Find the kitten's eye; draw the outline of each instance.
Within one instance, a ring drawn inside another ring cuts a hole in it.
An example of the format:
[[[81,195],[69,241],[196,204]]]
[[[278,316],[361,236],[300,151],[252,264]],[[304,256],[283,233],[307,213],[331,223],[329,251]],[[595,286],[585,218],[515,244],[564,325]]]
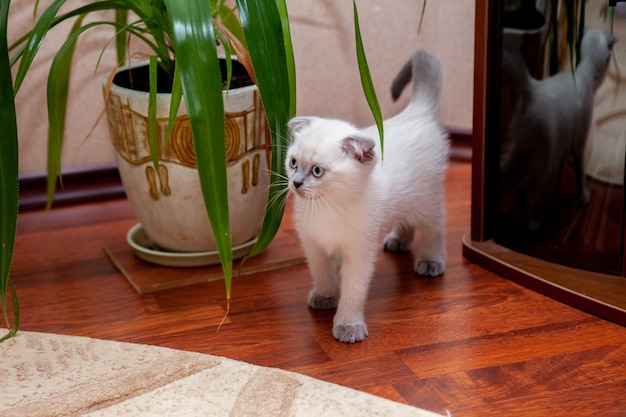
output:
[[[298,164],[297,160],[295,158],[291,158],[290,163],[290,167],[294,169],[297,168]]]
[[[314,177],[319,178],[324,174],[325,171],[324,168],[321,167],[316,165],[316,166],[313,167],[311,171]]]

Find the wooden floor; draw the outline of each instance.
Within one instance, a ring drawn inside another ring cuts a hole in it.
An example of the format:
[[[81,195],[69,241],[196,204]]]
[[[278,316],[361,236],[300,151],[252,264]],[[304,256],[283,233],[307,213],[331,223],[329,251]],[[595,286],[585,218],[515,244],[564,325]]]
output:
[[[124,233],[136,222],[126,200],[55,209],[39,225],[40,212],[22,213],[12,274],[22,305],[22,329],[136,342],[220,355],[257,364],[291,370],[440,413],[451,412],[453,416],[626,416],[626,329],[564,305],[505,280],[462,258],[460,242],[470,223],[470,165],[465,163],[452,163],[447,179],[448,217],[448,266],[444,277],[435,279],[418,279],[413,275],[411,255],[381,254],[366,313],[370,335],[366,341],[353,345],[340,344],[331,337],[332,312],[311,311],[305,302],[311,280],[305,265],[243,277],[234,282],[231,313],[225,325],[215,333],[225,309],[223,282],[217,281],[143,295],[138,294],[105,256],[101,242]]]

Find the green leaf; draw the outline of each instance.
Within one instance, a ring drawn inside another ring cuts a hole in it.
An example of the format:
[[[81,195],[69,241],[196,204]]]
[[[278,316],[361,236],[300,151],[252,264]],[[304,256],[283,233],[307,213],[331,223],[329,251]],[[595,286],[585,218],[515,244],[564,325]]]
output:
[[[355,28],[356,48],[357,59],[362,86],[365,97],[371,110],[379,132],[380,140],[381,152],[384,152],[384,142],[383,119],[370,73],[362,41],[357,8],[355,0],[353,0],[354,24]]]
[[[53,202],[56,186],[56,181],[61,178],[61,156],[63,139],[66,115],[71,65],[76,42],[80,33],[96,25],[95,23],[81,27],[84,16],[81,16],[74,24],[66,42],[60,48],[51,65],[48,78],[47,91],[48,123],[49,121],[48,140],[47,192],[47,200],[46,209],[50,208]]]
[[[285,53],[286,67],[288,75],[290,98],[290,110],[289,112],[290,118],[294,117],[296,113],[297,98],[296,93],[296,77],[295,62],[291,38],[288,14],[285,0],[276,0],[276,4],[279,12],[285,48]]]
[[[422,6],[418,28],[418,33],[420,33],[422,26],[424,18],[426,8],[427,4],[427,0],[424,0]]]
[[[220,42],[224,50],[224,57],[226,65],[226,78],[225,76],[226,81],[224,90],[229,91],[232,79],[232,57],[233,53],[232,49],[232,44],[224,34],[217,31],[216,35]]]
[[[153,164],[156,171],[159,172],[159,147],[157,135],[157,70],[158,66],[157,57],[151,56],[149,60],[149,86],[148,109],[148,139],[150,152]]]
[[[295,69],[286,67],[293,66],[291,43],[288,28],[280,18],[286,17],[286,8],[283,0],[237,0],[238,9],[264,107],[272,140],[272,147],[270,185],[267,209],[263,224],[256,244],[250,256],[260,253],[271,243],[279,228],[284,212],[284,204],[273,203],[284,198],[284,191],[278,186],[286,176],[284,165],[285,153],[289,143],[289,134],[287,123],[296,107],[290,100],[295,100],[295,95],[291,96],[295,80]],[[277,4],[281,5],[282,15]]]
[[[165,0],[171,21],[173,41],[176,52],[176,64],[179,68],[183,92],[192,128],[197,163],[203,195],[219,254],[224,274],[227,298],[229,301],[232,281],[232,245],[228,204],[227,173],[223,102],[221,76],[210,9],[204,0],[191,0],[184,2],[177,0]]]
[[[7,30],[10,1],[1,1],[0,6],[0,125],[3,131],[0,137],[0,302],[5,324],[9,330],[7,334],[0,338],[0,342],[16,334],[19,328],[19,308],[18,299],[10,277],[10,272],[15,243],[18,208],[18,139],[13,85],[11,75],[7,41]],[[10,293],[13,305],[13,322],[12,325],[8,314],[8,306],[7,289]]]
[[[99,11],[118,10],[133,10],[146,25],[153,25],[148,28],[149,33],[154,36],[154,43],[146,37],[142,37],[138,30],[130,31],[144,41],[159,57],[160,63],[167,71],[171,70],[171,60],[169,56],[170,50],[165,39],[169,30],[168,21],[162,21],[162,14],[156,19],[151,19],[153,9],[150,1],[112,0],[95,1],[73,9],[57,17],[60,8],[65,4],[68,0],[54,0],[37,20],[35,26],[28,36],[20,38],[12,47],[22,44],[27,39],[26,43],[11,59],[14,63],[20,58],[20,64],[15,78],[14,89],[17,93],[45,37],[53,27],[66,20],[79,16]],[[96,23],[113,25],[124,31],[125,27],[116,17],[115,21],[100,20]],[[118,39],[122,36],[120,32]],[[158,26],[164,24],[168,26]]]
[[[20,308],[19,299],[17,293],[11,280],[9,280],[7,286],[11,295],[11,299],[13,304],[13,324],[9,323],[8,319],[8,315],[6,311],[4,311],[5,318],[6,324],[8,329],[10,329],[4,336],[0,337],[0,342],[4,342],[4,341],[9,339],[16,335],[19,330],[20,324]]]
[[[14,88],[17,93],[25,76],[33,60],[50,28],[53,26],[57,12],[66,0],[55,0],[43,13],[38,20],[27,43],[21,59],[19,68],[16,75]]]
[[[127,33],[123,31],[121,31],[116,34],[116,49],[117,59],[118,65],[122,65],[125,61],[126,57]],[[128,20],[128,10],[118,9],[116,12],[116,16],[115,20],[118,26],[122,27],[126,25]]]
[[[183,94],[182,90],[182,86],[181,82],[180,77],[179,67],[175,67],[174,72],[172,84],[171,98],[169,114],[168,123],[165,140],[164,146],[166,146],[169,141],[180,106],[182,99]]]
[[[245,45],[245,39],[243,31],[242,26],[235,12],[235,10],[223,4],[219,7],[218,14],[220,16],[222,24],[241,42]]]

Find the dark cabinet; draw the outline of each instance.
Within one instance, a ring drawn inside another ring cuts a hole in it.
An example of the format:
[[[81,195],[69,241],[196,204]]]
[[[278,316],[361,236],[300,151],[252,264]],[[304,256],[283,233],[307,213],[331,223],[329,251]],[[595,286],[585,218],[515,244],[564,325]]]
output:
[[[464,253],[467,258],[516,282],[583,310],[626,325],[626,295],[624,174],[626,162],[626,3],[600,0],[576,1],[502,1],[478,0],[476,6],[474,105],[472,164],[472,213],[471,232],[464,239]]]

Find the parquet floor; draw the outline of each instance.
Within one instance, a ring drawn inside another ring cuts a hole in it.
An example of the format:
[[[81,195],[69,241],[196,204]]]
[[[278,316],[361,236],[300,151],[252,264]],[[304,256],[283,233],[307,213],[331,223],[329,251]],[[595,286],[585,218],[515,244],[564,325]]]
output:
[[[449,411],[455,416],[626,416],[626,329],[569,307],[507,281],[462,258],[461,238],[470,228],[470,166],[466,163],[452,163],[446,182],[448,205],[448,265],[444,278],[420,279],[413,276],[411,255],[381,254],[371,291],[366,315],[371,336],[357,345],[339,344],[331,335],[332,312],[311,311],[305,304],[310,279],[305,265],[240,278],[234,282],[231,312],[225,324],[216,332],[225,308],[223,283],[219,281],[142,295],[137,294],[104,254],[102,241],[125,232],[136,222],[126,200],[55,209],[40,224],[40,212],[29,212],[21,214],[13,275],[22,306],[22,329],[151,344],[220,355],[261,365],[284,368],[441,413]],[[285,227],[290,227],[291,216],[286,216]]]

